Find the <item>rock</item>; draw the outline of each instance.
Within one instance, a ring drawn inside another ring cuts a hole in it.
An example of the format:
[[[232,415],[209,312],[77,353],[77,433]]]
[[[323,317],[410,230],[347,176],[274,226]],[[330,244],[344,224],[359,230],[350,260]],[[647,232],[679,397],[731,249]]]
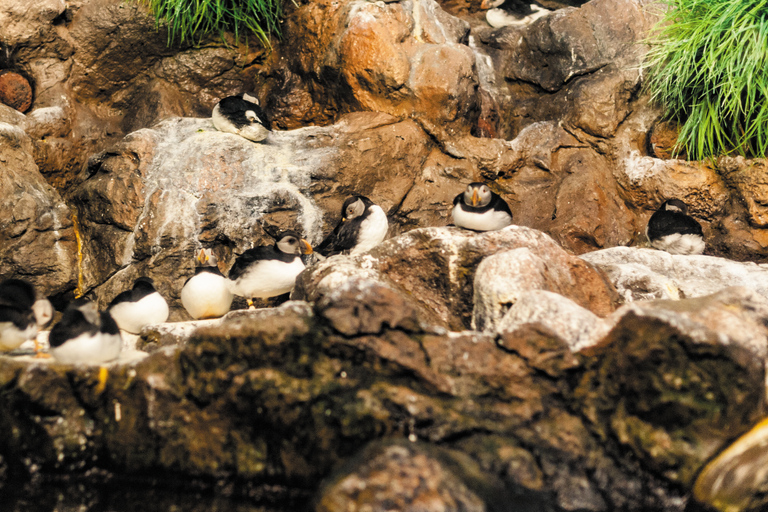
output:
[[[693,488],[692,499],[693,503],[699,506],[707,506],[709,510],[724,511],[763,511],[768,501],[765,496],[767,487],[765,467],[767,462],[765,449],[767,421],[763,420],[729,446],[705,467],[699,475]],[[691,510],[697,510],[692,505]]]
[[[700,468],[736,434],[744,432],[764,415],[766,338],[767,333],[768,300],[747,289],[735,287],[710,296],[676,301],[637,302],[623,307],[614,314],[614,327],[598,344],[581,352],[591,358],[589,369],[584,373],[574,395],[584,402],[584,410],[603,439],[613,438],[645,464],[672,481],[691,487]]]
[[[409,171],[426,157],[426,135],[411,122],[399,122],[383,114],[353,114],[332,127],[312,127],[286,132],[273,132],[266,144],[256,144],[235,135],[216,131],[209,119],[168,119],[152,129],[138,131],[116,147],[93,158],[82,185],[72,193],[80,215],[84,245],[84,288],[96,288],[103,305],[140,275],[149,275],[181,316],[178,299],[182,285],[193,272],[194,253],[202,246],[213,247],[225,270],[242,251],[256,245],[273,243],[272,236],[281,229],[297,229],[316,244],[334,224],[344,198],[353,192],[370,196],[386,211],[399,203],[415,182]],[[347,170],[379,166],[379,172],[360,175]]]
[[[367,450],[354,470],[330,484],[322,492],[315,510],[321,512],[372,510],[434,510],[483,512],[487,510],[486,504],[444,465],[415,446],[401,443]]]
[[[32,88],[28,80],[18,73],[9,71],[0,72],[0,102],[1,102],[21,112],[26,112],[31,107],[33,96]]]
[[[0,211],[6,212],[0,220],[0,263],[3,278],[20,277],[30,280],[43,295],[55,295],[74,290],[78,281],[77,245],[71,212],[57,192],[40,175],[32,157],[32,145],[30,139],[20,127],[0,122],[0,161],[2,165],[0,176]]]
[[[500,324],[505,324],[507,329],[515,325],[515,321],[506,318],[509,311],[525,307],[523,303],[530,299],[529,292],[536,290],[548,291],[571,299],[576,307],[593,311],[591,315],[605,316],[612,312],[617,297],[603,275],[590,266],[579,265],[573,257],[552,243],[543,241],[537,244],[496,253],[485,258],[478,264],[474,279],[474,303],[472,326],[478,330],[493,331],[501,328]],[[549,295],[540,295],[546,303]],[[533,311],[527,310],[527,315]]]
[[[605,271],[624,301],[628,302],[640,300],[693,298],[712,294],[731,286],[741,286],[751,289],[768,298],[768,275],[765,264],[743,263],[705,255],[689,256],[672,255],[663,251],[625,247],[617,247],[580,255],[582,259]]]
[[[530,285],[546,287],[569,294],[579,303],[602,315],[612,312],[617,296],[602,274],[564,251],[548,236],[533,229],[512,225],[500,231],[481,233],[455,228],[427,228],[410,231],[396,238],[384,242],[365,255],[330,259],[299,276],[292,297],[316,302],[327,296],[336,297],[336,289],[349,282],[353,288],[365,289],[365,281],[383,282],[382,288],[395,288],[399,293],[421,307],[409,306],[424,312],[415,316],[426,320],[430,315],[439,319],[442,326],[455,330],[466,329],[474,322],[479,326],[492,328],[514,293]],[[521,258],[520,270],[498,269],[503,263],[478,266],[482,260],[508,250],[510,255],[503,260]],[[525,273],[530,266],[543,261],[556,271],[530,279]],[[504,277],[517,276],[518,282],[505,286],[494,272],[502,272]],[[474,278],[479,268],[485,269],[483,277]],[[494,288],[501,285],[501,292]]]

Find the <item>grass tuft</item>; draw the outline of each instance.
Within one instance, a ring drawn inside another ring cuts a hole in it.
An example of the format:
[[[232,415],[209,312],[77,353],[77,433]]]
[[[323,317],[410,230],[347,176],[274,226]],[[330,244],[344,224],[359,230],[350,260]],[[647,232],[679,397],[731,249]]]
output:
[[[176,41],[199,43],[204,36],[212,34],[219,34],[223,37],[224,32],[232,32],[237,41],[251,33],[267,48],[271,47],[270,36],[280,37],[280,22],[282,15],[282,0],[142,0],[147,4],[159,23],[165,21],[169,29],[168,42],[169,46]]]
[[[667,117],[681,122],[678,144],[693,159],[700,160],[734,152],[747,156],[765,157],[768,146],[768,0],[664,0],[668,7],[662,20],[652,32],[649,41],[651,48],[644,65],[647,76],[645,85],[653,100],[665,109]]]

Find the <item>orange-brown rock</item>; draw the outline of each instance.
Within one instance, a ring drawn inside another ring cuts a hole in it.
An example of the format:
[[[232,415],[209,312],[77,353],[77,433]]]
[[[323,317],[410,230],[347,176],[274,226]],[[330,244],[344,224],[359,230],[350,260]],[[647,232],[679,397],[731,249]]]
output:
[[[32,107],[33,95],[32,86],[26,78],[18,73],[11,71],[0,71],[0,102],[5,104],[21,112],[26,112]]]

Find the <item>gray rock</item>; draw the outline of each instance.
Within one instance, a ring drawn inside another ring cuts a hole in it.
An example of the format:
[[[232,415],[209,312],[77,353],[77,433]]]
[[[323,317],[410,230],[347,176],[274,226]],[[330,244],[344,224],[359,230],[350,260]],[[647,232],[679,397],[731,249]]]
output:
[[[622,247],[615,247],[581,255],[581,258],[606,272],[619,293],[626,302],[655,299],[677,299],[709,295],[731,286],[744,286],[768,298],[768,265],[734,261],[705,255],[688,256],[672,255],[667,252],[649,249]]]

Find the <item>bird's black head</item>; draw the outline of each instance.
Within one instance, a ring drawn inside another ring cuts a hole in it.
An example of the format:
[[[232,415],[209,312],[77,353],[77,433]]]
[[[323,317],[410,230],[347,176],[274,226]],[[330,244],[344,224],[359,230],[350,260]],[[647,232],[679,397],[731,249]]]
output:
[[[478,207],[483,207],[488,205],[492,199],[492,193],[490,189],[486,184],[478,182],[473,182],[468,185],[464,193],[463,198],[464,203],[469,206]]]
[[[357,195],[353,195],[346,199],[342,206],[342,221],[350,220],[363,215],[368,208],[373,205],[373,202],[365,196]]]
[[[285,231],[276,237],[275,247],[281,252],[288,254],[310,254],[314,251],[309,243],[294,231]]]
[[[686,204],[681,200],[674,198],[666,201],[661,205],[660,210],[671,211],[677,211],[681,213],[686,214],[688,208]]]
[[[24,309],[31,308],[35,302],[36,298],[35,290],[32,284],[25,280],[19,279],[8,279],[0,283],[0,305]]]
[[[154,292],[155,288],[154,283],[152,279],[148,277],[140,277],[135,280],[133,287],[133,291],[143,291]]]

